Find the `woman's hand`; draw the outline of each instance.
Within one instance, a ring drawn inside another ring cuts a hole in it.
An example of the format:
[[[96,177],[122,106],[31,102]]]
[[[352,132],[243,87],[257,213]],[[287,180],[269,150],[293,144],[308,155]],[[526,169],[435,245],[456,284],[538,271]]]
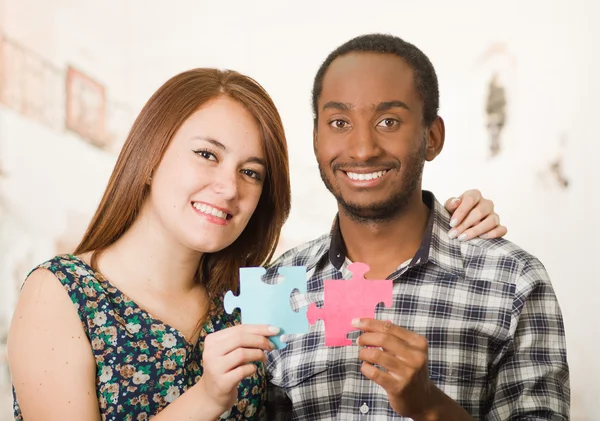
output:
[[[493,201],[484,198],[479,190],[468,190],[457,198],[451,198],[446,201],[445,207],[452,215],[450,224],[451,226],[449,233],[450,238],[457,238],[462,241],[472,239],[477,237],[488,239],[504,237],[507,233],[507,228],[500,224],[500,218],[498,214],[494,212],[494,205]]]
[[[209,398],[225,412],[233,406],[237,399],[238,394],[237,390],[240,383],[243,379],[254,374],[257,369],[255,362],[264,362],[266,358],[264,351],[269,351],[275,349],[267,337],[279,334],[279,328],[266,325],[238,325],[208,335],[204,341],[203,362],[204,373],[198,384]]]

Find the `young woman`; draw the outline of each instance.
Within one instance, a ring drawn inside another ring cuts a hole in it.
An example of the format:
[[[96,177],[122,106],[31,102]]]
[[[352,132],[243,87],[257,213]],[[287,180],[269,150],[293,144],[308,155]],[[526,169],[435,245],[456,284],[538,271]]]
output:
[[[152,96],[136,120],[122,150],[102,200],[83,239],[73,254],[57,256],[34,269],[26,279],[13,319],[9,341],[9,356],[15,395],[15,419],[28,421],[47,420],[181,420],[258,419],[263,411],[265,396],[264,352],[271,349],[269,337],[277,333],[277,327],[239,324],[239,314],[229,315],[223,311],[222,294],[237,288],[239,267],[266,265],[271,258],[290,208],[290,189],[287,148],[281,119],[269,95],[253,80],[236,72],[198,68],[173,77]],[[488,231],[493,237],[504,233],[488,221],[494,207],[476,191],[470,191],[460,206],[461,232],[474,225],[470,234]],[[448,209],[453,212],[460,205],[448,202]]]

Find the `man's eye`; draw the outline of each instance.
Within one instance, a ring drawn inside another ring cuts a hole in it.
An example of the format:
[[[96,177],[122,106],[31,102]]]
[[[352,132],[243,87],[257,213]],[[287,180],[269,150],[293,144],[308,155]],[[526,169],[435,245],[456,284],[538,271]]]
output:
[[[390,118],[385,118],[387,119],[383,119],[379,124],[379,126],[385,127],[388,128],[392,128],[398,125],[399,124],[398,120]]]
[[[348,125],[348,123],[346,121],[337,119],[339,120],[334,120],[330,122],[330,125],[334,128],[339,129],[343,129],[347,127]]]

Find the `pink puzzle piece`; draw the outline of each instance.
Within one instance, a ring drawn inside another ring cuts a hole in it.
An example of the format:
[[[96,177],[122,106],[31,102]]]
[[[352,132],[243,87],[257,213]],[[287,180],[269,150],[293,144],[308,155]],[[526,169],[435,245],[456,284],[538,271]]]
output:
[[[392,293],[393,285],[391,280],[367,280],[363,277],[370,269],[367,264],[356,262],[349,265],[349,269],[353,274],[353,278],[349,280],[324,280],[324,307],[318,308],[314,302],[309,307],[307,313],[309,324],[315,324],[319,318],[325,322],[325,346],[341,346],[352,345],[351,341],[346,337],[349,332],[358,330],[350,324],[353,318],[375,318],[375,306],[382,301],[389,308],[392,304]]]

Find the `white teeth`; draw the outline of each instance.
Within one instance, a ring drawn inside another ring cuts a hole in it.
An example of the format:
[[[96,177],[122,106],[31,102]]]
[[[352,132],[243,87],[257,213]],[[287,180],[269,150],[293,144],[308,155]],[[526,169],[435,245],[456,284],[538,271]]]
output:
[[[381,171],[370,173],[365,174],[361,173],[346,172],[346,173],[350,179],[355,180],[370,180],[378,178],[384,175],[387,171],[386,169],[385,171]]]
[[[198,210],[203,213],[221,218],[222,219],[227,219],[227,213],[224,212],[205,204],[193,203],[194,208]]]

